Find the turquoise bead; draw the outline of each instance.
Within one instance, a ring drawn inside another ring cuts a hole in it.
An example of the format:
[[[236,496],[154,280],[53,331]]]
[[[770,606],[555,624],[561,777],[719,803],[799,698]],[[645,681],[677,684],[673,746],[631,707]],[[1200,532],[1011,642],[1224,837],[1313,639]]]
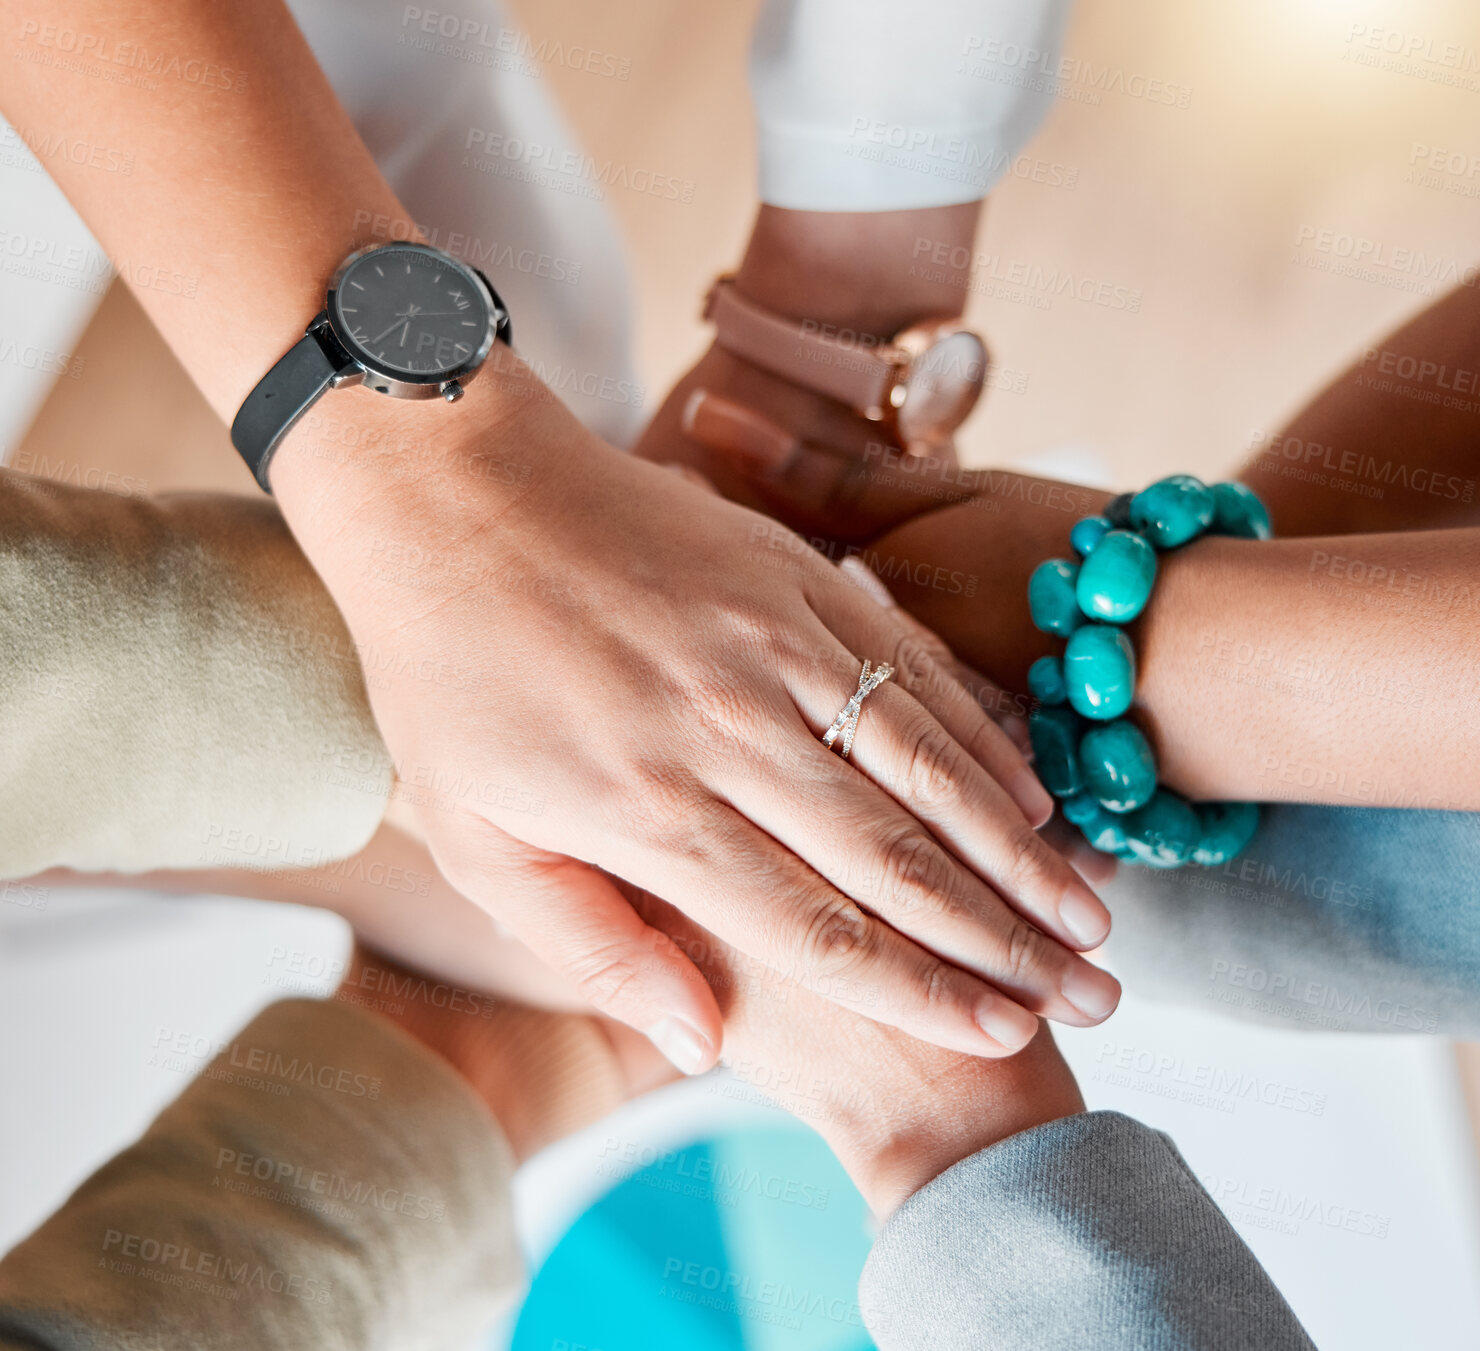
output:
[[[1102,514],[1113,528],[1120,529],[1130,528],[1131,522],[1130,509],[1134,494],[1127,492],[1111,498],[1102,509]]]
[[[1213,485],[1214,513],[1211,528],[1212,533],[1266,541],[1272,537],[1272,526],[1267,510],[1257,495],[1243,484],[1230,482]]]
[[[1201,481],[1191,475],[1174,475],[1155,482],[1134,497],[1130,507],[1131,524],[1160,549],[1170,549],[1185,544],[1204,532],[1212,522],[1214,511],[1214,496]]]
[[[1030,693],[1043,705],[1061,705],[1067,701],[1067,690],[1064,679],[1063,668],[1060,658],[1053,656],[1044,656],[1035,661],[1029,669],[1027,678]]]
[[[1044,787],[1056,797],[1071,797],[1081,791],[1083,786],[1078,763],[1077,748],[1083,728],[1082,720],[1067,707],[1044,706],[1035,710],[1028,718],[1030,738],[1034,753],[1034,769]]]
[[[1079,563],[1058,559],[1050,559],[1039,565],[1030,577],[1028,596],[1033,623],[1040,631],[1067,636],[1073,633],[1084,621],[1074,592],[1080,567]]]
[[[1155,549],[1140,535],[1130,531],[1111,531],[1105,535],[1081,566],[1076,583],[1076,598],[1081,611],[1090,618],[1116,623],[1128,622],[1140,614],[1150,597],[1157,570]]]
[[[1112,626],[1090,622],[1077,630],[1069,637],[1064,658],[1064,669],[1069,701],[1077,712],[1096,721],[1109,721],[1123,715],[1132,705],[1135,682],[1135,658],[1131,644],[1122,631]]]
[[[1094,820],[1102,809],[1094,797],[1089,792],[1082,792],[1063,801],[1061,812],[1064,819],[1075,825],[1082,826]]]
[[[1157,775],[1154,754],[1144,735],[1134,724],[1123,719],[1089,729],[1081,740],[1079,751],[1080,768],[1087,792],[1109,811],[1117,813],[1130,812],[1148,803],[1156,791]]]
[[[1154,868],[1167,869],[1182,866],[1190,859],[1201,838],[1201,825],[1197,815],[1185,800],[1166,789],[1159,789],[1148,804],[1122,818],[1128,846],[1138,861]]]
[[[1083,557],[1087,557],[1095,548],[1101,540],[1112,528],[1111,523],[1102,516],[1091,516],[1080,519],[1071,529],[1070,540],[1072,547]]]
[[[1256,804],[1244,802],[1200,804],[1195,808],[1201,828],[1200,838],[1192,856],[1193,862],[1205,867],[1219,866],[1238,855],[1252,839],[1259,822],[1259,811]]]
[[[1129,850],[1122,819],[1109,814],[1089,793],[1081,793],[1063,804],[1062,811],[1065,819],[1078,826],[1091,846],[1101,852],[1118,855]]]

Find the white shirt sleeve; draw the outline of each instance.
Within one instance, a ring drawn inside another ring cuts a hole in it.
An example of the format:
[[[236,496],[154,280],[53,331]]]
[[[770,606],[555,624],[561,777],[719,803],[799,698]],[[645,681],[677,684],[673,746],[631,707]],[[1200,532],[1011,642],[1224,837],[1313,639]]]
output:
[[[1054,65],[1071,0],[767,0],[756,25],[750,53],[750,82],[758,130],[759,189],[762,202],[795,210],[866,212],[948,205],[981,199],[1008,169],[1046,114],[1053,100],[1052,85],[1038,74]]]

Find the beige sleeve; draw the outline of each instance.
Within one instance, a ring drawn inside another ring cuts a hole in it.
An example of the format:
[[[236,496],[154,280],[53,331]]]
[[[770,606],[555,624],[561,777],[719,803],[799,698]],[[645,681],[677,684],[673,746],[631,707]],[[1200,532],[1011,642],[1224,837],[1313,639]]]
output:
[[[523,1280],[511,1213],[512,1154],[488,1110],[452,1068],[386,1020],[340,1003],[293,1000],[271,1006],[241,1033],[135,1143],[89,1178],[53,1217],[0,1262],[0,1346],[39,1351],[201,1351],[391,1347],[406,1351],[463,1345],[507,1306]]]
[[[220,495],[132,498],[45,482],[0,469],[0,877],[20,877],[54,866],[90,871],[216,866],[301,867],[348,856],[363,847],[383,816],[390,785],[390,761],[370,714],[358,654],[339,614],[270,500]]]

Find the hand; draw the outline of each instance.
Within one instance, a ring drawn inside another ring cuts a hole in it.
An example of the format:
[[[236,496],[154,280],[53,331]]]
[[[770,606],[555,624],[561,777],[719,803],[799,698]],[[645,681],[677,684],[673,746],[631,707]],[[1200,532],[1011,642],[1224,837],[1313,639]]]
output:
[[[931,454],[928,464],[906,455],[886,425],[868,421],[841,404],[760,370],[713,346],[667,397],[636,448],[646,458],[688,465],[704,474],[731,500],[765,511],[805,534],[856,544],[928,508],[965,498],[952,446]],[[867,213],[817,213],[762,206],[734,285],[741,294],[776,315],[834,325],[859,335],[859,342],[886,341],[912,322],[960,314],[970,277],[966,268],[934,263],[937,256],[970,260],[980,203],[941,208]],[[930,266],[919,264],[923,244],[929,247]]]
[[[749,365],[717,346],[713,346],[671,390],[634,448],[639,456],[701,472],[729,500],[760,510],[813,539],[832,545],[858,545],[933,508],[968,499],[972,475],[960,471],[952,445],[922,457],[907,455],[888,425],[868,421],[843,405]]]
[[[1029,1128],[1086,1110],[1076,1083],[1044,1025],[1024,1050],[1006,1059],[987,1060],[931,1046],[870,1019],[867,1008],[824,1000],[792,981],[767,970],[701,931],[673,909],[645,896],[635,899],[649,922],[665,930],[698,964],[716,991],[725,1018],[724,1064],[822,1134],[877,1215],[886,1217],[913,1193],[962,1159]]]
[[[726,941],[819,987],[839,978],[878,989],[875,1017],[970,1054],[1003,1055],[1032,1036],[1035,1012],[1085,1025],[1109,1015],[1119,987],[1069,949],[1097,945],[1109,924],[1102,904],[1032,829],[1052,808],[1018,751],[899,623],[786,530],[663,471],[602,446],[527,376],[527,397],[491,408],[473,394],[452,406],[395,405],[361,390],[342,391],[344,417],[397,418],[410,450],[321,471],[314,442],[297,431],[275,461],[274,482],[298,536],[334,594],[371,672],[371,701],[404,783],[427,786],[419,821],[439,866],[453,884],[500,919],[602,1011],[649,1034],[689,1071],[711,1064],[721,1039],[714,999],[685,956],[641,920],[595,865],[665,896]],[[901,673],[868,699],[850,764],[817,739],[857,685],[860,654],[894,663]],[[441,450],[434,472],[400,477],[381,466],[427,462]],[[529,467],[516,492],[489,465]]]
[[[482,1099],[501,1126],[518,1163],[558,1139],[600,1119],[625,1101],[677,1077],[646,1039],[619,1024],[584,1014],[539,1010],[497,998],[481,990],[457,989],[405,968],[357,943],[335,999],[382,1015],[449,1063]]]

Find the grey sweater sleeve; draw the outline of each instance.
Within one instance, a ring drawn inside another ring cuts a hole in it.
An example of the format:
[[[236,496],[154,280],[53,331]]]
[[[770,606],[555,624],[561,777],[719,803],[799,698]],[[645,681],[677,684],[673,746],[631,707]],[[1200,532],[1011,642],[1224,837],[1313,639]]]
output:
[[[222,866],[270,868],[314,866],[362,849],[382,818],[390,786],[390,760],[369,711],[360,656],[329,596],[269,500],[208,494],[142,500],[55,484],[0,469],[0,877],[20,877],[55,866],[87,871]]]
[[[860,1304],[880,1351],[1309,1351],[1312,1345],[1290,1308],[1166,1136],[1116,1112],[1097,1112],[1061,1119],[1012,1137],[959,1163],[915,1194],[888,1221],[868,1260],[861,1283]]]
[[[511,1217],[512,1154],[488,1110],[450,1066],[380,1016],[335,1003],[295,1000],[272,1005],[239,1034],[134,1144],[103,1166],[45,1223],[0,1262],[0,1347],[28,1351],[224,1351],[228,1348],[339,1351],[375,1346],[410,1351],[464,1345],[514,1297],[524,1275]]]

